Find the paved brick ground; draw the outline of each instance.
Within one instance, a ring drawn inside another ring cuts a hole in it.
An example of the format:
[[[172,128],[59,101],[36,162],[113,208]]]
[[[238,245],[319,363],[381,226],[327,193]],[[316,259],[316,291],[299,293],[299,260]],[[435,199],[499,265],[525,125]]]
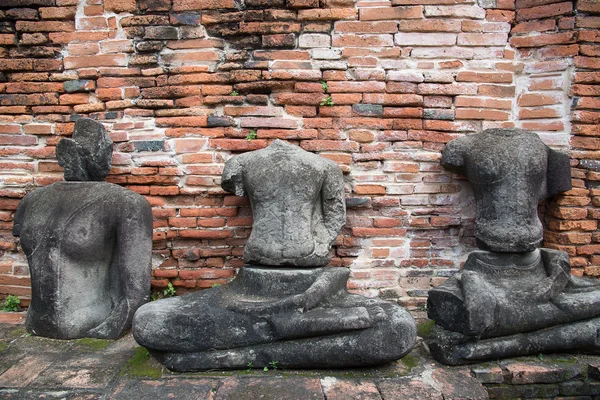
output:
[[[282,369],[235,371],[213,371],[202,373],[175,374],[167,371],[128,335],[117,342],[88,339],[65,341],[34,337],[26,333],[18,316],[14,314],[10,316],[0,314],[0,359],[0,399],[200,399],[223,400],[255,399],[270,400],[345,400],[436,399],[443,400],[503,398],[555,398],[585,400],[600,399],[600,357],[549,356],[524,358],[464,367],[445,367],[432,360],[421,342],[408,357],[382,367],[338,370],[286,370]]]

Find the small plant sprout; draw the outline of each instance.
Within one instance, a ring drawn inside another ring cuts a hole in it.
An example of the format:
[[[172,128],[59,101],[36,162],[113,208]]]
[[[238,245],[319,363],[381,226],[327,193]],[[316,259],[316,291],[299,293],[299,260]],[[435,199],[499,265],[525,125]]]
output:
[[[247,364],[247,368],[248,367],[246,371],[248,372],[252,372],[250,371],[252,370],[254,366],[253,367],[253,362],[248,362]]]
[[[326,98],[321,101],[320,105],[323,106],[333,106],[334,104],[333,100],[331,95],[328,95]]]
[[[246,138],[247,141],[249,141],[253,140],[257,138],[257,133],[255,129],[251,129],[248,134]]]
[[[13,295],[8,295],[5,299],[4,303],[2,307],[2,310],[6,312],[17,312],[19,308],[20,303],[20,299],[17,296]]]
[[[277,370],[278,366],[276,365],[278,365],[278,361],[272,361],[270,362],[269,363],[269,364],[273,370]]]
[[[239,96],[239,92],[235,91],[237,90],[232,90],[232,93],[231,91],[230,96]]]
[[[155,301],[164,298],[172,297],[176,295],[176,290],[171,282],[169,282],[166,288],[161,291],[159,291],[152,293],[151,291],[150,297],[151,301]]]
[[[268,367],[265,366],[263,369],[264,372],[267,372],[269,370]]]
[[[322,87],[323,92],[326,93],[328,90],[328,85],[326,81],[321,81],[320,83]]]
[[[171,282],[169,282],[166,289],[163,290],[163,295],[165,298],[168,297],[172,297],[176,295],[176,290],[173,286]]]

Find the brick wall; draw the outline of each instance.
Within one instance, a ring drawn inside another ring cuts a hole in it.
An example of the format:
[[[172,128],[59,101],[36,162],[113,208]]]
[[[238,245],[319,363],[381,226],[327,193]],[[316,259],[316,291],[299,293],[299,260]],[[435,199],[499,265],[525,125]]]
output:
[[[416,311],[425,303],[426,290],[451,275],[474,247],[472,195],[464,180],[443,170],[439,165],[440,151],[450,139],[491,127],[520,127],[538,132],[547,145],[571,151],[575,189],[541,208],[547,228],[545,245],[570,252],[575,274],[600,275],[600,237],[597,228],[600,170],[599,135],[600,3],[595,1],[507,0],[10,0],[2,0],[0,14],[0,295],[16,294],[26,299],[29,293],[27,263],[11,233],[13,213],[21,197],[30,190],[63,179],[54,155],[56,142],[72,133],[74,119],[85,116],[103,121],[116,145],[109,180],[146,196],[154,208],[154,288],[161,288],[171,281],[180,293],[221,284],[235,275],[251,225],[251,214],[246,199],[227,195],[219,187],[223,162],[234,154],[263,147],[279,137],[337,162],[345,173],[349,218],[337,241],[332,264],[352,268],[351,290],[368,295],[394,299]]]

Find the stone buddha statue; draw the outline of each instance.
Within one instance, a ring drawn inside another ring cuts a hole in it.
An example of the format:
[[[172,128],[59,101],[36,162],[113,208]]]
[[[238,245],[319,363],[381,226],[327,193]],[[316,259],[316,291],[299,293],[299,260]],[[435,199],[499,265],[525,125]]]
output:
[[[253,227],[244,252],[244,259],[247,263],[230,284],[174,298],[161,300],[142,306],[135,315],[133,332],[136,340],[170,369],[180,371],[245,368],[249,365],[261,368],[276,360],[281,367],[303,368],[365,366],[399,359],[414,347],[416,335],[415,321],[404,309],[392,303],[350,294],[346,288],[349,272],[346,268],[326,267],[330,260],[331,247],[345,220],[345,204],[342,172],[335,163],[277,139],[269,147],[234,157],[227,162],[223,173],[222,188],[237,195],[248,195],[252,209]]]
[[[20,243],[27,257],[31,274],[32,296],[26,319],[26,329],[35,335],[61,339],[86,337],[110,339],[117,339],[129,329],[134,314],[138,307],[147,301],[150,289],[152,242],[152,217],[150,205],[143,197],[129,190],[103,181],[110,169],[112,145],[102,124],[88,119],[81,119],[76,122],[73,139],[65,138],[57,144],[57,156],[59,164],[64,167],[65,180],[31,192],[20,202],[15,216],[13,234],[20,237]]]
[[[550,351],[598,349],[597,334],[600,327],[600,311],[600,283],[594,280],[571,276],[569,258],[566,252],[538,247],[543,239],[543,229],[537,213],[538,202],[555,194],[571,189],[571,179],[568,155],[550,149],[533,133],[517,129],[491,129],[451,141],[443,151],[442,165],[449,170],[464,174],[473,188],[476,204],[476,225],[475,234],[479,250],[470,254],[462,270],[439,287],[429,291],[428,314],[437,324],[429,343],[433,354],[438,360],[450,364],[456,364]]]

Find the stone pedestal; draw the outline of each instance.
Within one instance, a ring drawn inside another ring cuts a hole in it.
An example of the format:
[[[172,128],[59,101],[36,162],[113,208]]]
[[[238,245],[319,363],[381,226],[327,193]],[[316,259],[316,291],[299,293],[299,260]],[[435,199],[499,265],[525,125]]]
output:
[[[428,302],[428,316],[438,324],[430,336],[428,344],[435,358],[442,362],[452,365],[545,352],[600,349],[598,339],[600,307],[600,284],[594,280],[575,277],[570,275],[569,259],[566,253],[549,249],[541,249],[530,253],[504,254],[485,251],[476,251],[471,253],[462,271],[456,274],[438,288],[430,290]]]
[[[410,351],[415,344],[416,328],[413,318],[400,307],[389,302],[349,294],[346,289],[349,270],[342,268],[287,269],[244,266],[231,283],[204,291],[150,303],[140,308],[134,319],[134,338],[172,371],[194,371],[212,369],[238,369],[267,366],[274,360],[278,366],[292,368],[348,367],[374,365],[398,359]]]

